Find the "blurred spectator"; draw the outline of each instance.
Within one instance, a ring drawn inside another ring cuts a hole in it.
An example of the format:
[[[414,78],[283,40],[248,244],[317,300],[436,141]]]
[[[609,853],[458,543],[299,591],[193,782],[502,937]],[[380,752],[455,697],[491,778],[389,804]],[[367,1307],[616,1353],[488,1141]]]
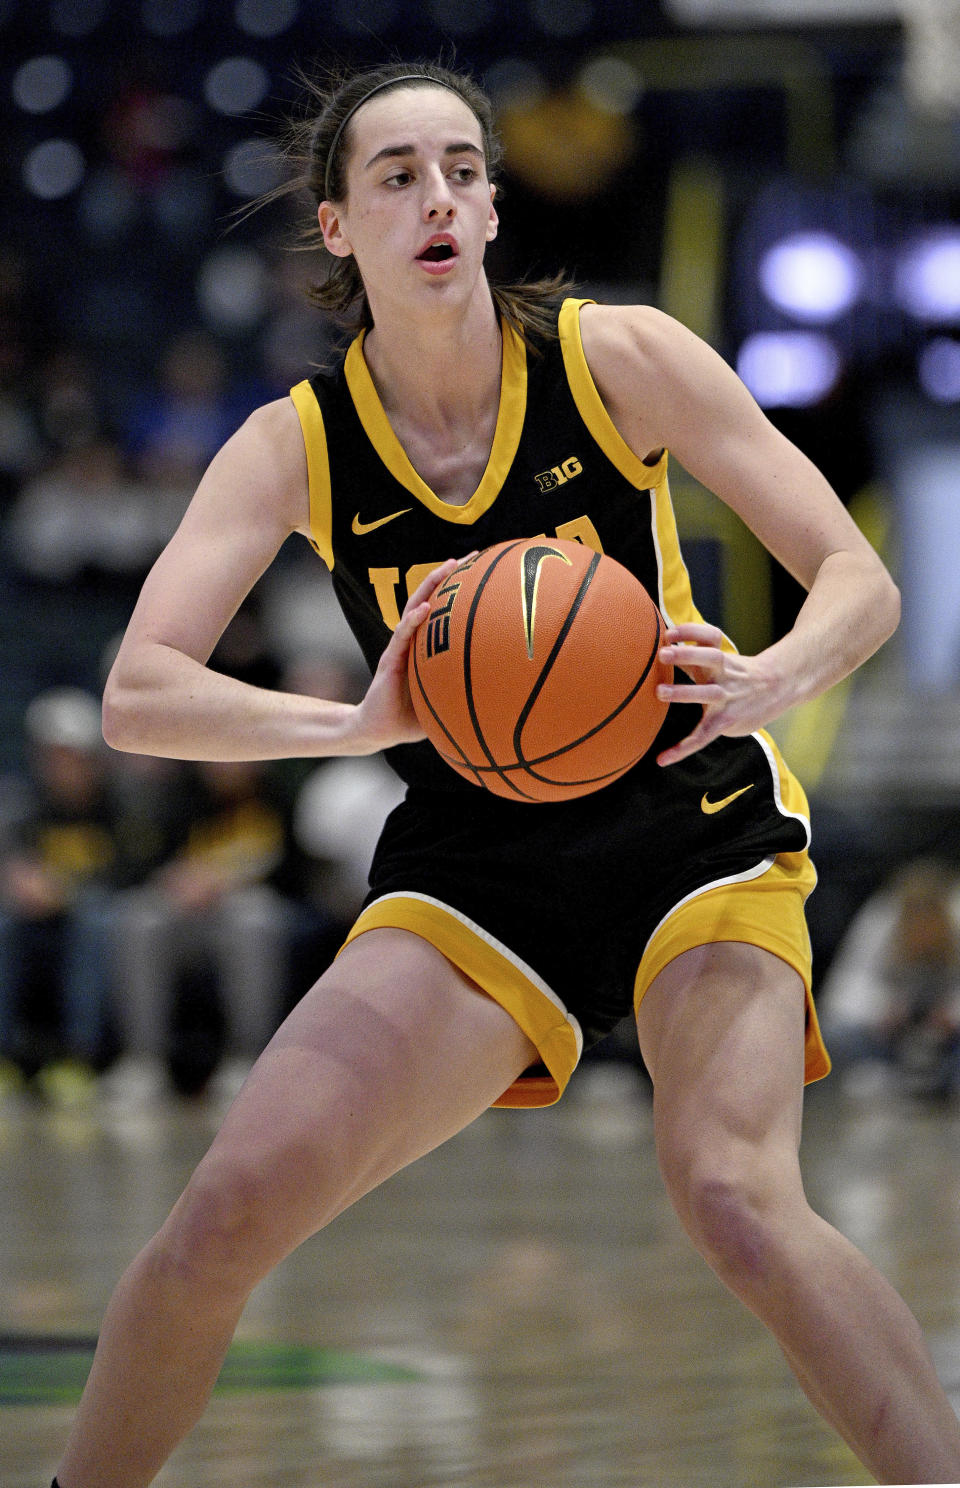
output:
[[[162,358],[159,387],[134,406],[124,433],[140,472],[161,487],[186,488],[190,494],[210,460],[250,410],[235,393],[227,360],[216,339],[200,329],[183,332],[168,344]]]
[[[104,415],[93,361],[82,351],[72,346],[62,345],[53,349],[43,368],[37,395],[39,423],[48,447],[54,450],[71,449],[94,442],[104,429]]]
[[[282,770],[256,761],[198,763],[187,768],[188,786],[179,796],[180,833],[176,848],[142,885],[124,896],[117,937],[120,1032],[125,1054],[108,1076],[108,1088],[120,1099],[148,1099],[161,1091],[169,1068],[176,1089],[191,1094],[203,1088],[226,1052],[216,1083],[229,1094],[273,1033],[290,1003],[294,967],[309,964],[311,977],[319,976],[342,938],[342,927],[305,895],[303,864],[291,830],[291,803]]]
[[[839,1071],[847,1071],[847,1085],[873,1085],[875,1075],[892,1077],[900,1087],[916,1095],[943,1097],[951,1094],[957,1084],[960,1041],[960,879],[940,863],[920,859],[907,865],[865,903],[853,920],[835,956],[818,1001],[824,1034]]]
[[[99,701],[79,689],[65,688],[43,692],[28,705],[25,721],[30,763],[29,778],[6,778],[0,790],[0,1088],[20,1083],[24,1074],[37,1076],[39,1088],[55,1100],[74,1103],[92,1093],[95,1064],[103,1055],[108,1026],[110,990],[110,919],[113,891],[125,874],[116,807],[110,793],[106,747],[101,738]]]
[[[317,863],[317,882],[324,901],[333,907],[346,926],[356,918],[367,890],[367,873],[385,817],[403,799],[404,785],[381,755],[329,759],[319,764],[306,778],[296,801],[294,829],[297,842]]]
[[[132,599],[164,541],[150,489],[130,478],[117,443],[103,435],[65,449],[53,463],[27,483],[11,511],[7,530],[11,557],[23,573],[34,579],[59,585],[72,584],[82,575],[112,589],[129,587]]]
[[[34,319],[28,302],[28,277],[26,267],[14,252],[0,245],[0,510],[7,504],[23,480],[40,466],[45,452],[36,413],[30,402],[29,390],[32,385],[31,360],[36,353],[31,326]]]

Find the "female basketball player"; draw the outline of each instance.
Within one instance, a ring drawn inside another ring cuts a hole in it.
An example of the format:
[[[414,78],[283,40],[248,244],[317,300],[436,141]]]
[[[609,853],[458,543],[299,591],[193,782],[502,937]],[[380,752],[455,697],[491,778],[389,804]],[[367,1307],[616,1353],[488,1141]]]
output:
[[[655,1085],[656,1142],[667,1187],[691,1239],[725,1283],[772,1330],[810,1398],[882,1481],[960,1481],[960,1432],[912,1315],[866,1260],[806,1205],[798,1164],[802,1085],[828,1068],[811,1007],[802,900],[812,883],[805,799],[760,727],[844,677],[882,643],[897,623],[898,597],[890,578],[817,471],[771,427],[723,361],[680,326],[648,307],[551,306],[541,291],[492,292],[484,273],[484,247],[496,234],[494,141],[487,102],[468,80],[433,67],[396,65],[353,78],[326,100],[313,134],[310,176],[333,274],[326,301],[356,307],[366,331],[340,368],[256,413],[214,460],[180,529],[147,580],[105,691],[105,735],[117,748],[202,760],[362,754],[389,748],[411,788],[386,828],[373,868],[371,897],[346,948],[270,1042],[169,1219],[123,1276],[108,1308],[92,1372],[58,1473],[60,1488],[141,1488],[202,1413],[248,1294],[285,1255],[368,1190],[498,1102],[540,1105],[560,1095],[582,1044],[609,1029],[636,1000],[641,1049]],[[404,681],[407,647],[434,588],[466,553],[503,538],[561,532],[613,552],[656,592],[670,624],[664,656],[686,673],[664,692],[673,703],[655,755],[596,795],[556,806],[512,804],[459,780],[421,740]],[[206,660],[233,613],[291,531],[309,537],[332,568],[338,595],[375,672],[358,706],[258,690],[207,670]],[[738,513],[809,592],[792,631],[757,656],[736,656],[695,613],[677,548],[664,475],[667,448]],[[580,472],[561,485],[535,479],[573,456]]]

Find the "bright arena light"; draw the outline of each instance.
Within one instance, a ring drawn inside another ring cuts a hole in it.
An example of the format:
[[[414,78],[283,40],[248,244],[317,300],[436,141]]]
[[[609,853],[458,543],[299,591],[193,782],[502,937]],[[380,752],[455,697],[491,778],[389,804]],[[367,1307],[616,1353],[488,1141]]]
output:
[[[935,401],[945,404],[960,402],[960,342],[948,337],[935,337],[924,347],[918,359],[918,377],[924,392]]]
[[[35,57],[25,62],[16,70],[11,83],[11,92],[16,104],[25,111],[37,115],[52,111],[60,106],[68,96],[73,86],[73,73],[65,59],[56,55],[44,55]]]
[[[225,152],[223,163],[223,179],[229,190],[240,197],[251,198],[267,191],[278,184],[281,178],[280,164],[275,155],[271,153],[262,139],[254,137],[237,142]]]
[[[815,323],[824,323],[835,319],[847,312],[860,296],[863,284],[863,267],[857,254],[833,235],[825,232],[800,232],[786,237],[769,249],[760,260],[758,275],[762,290],[771,303],[798,319]]]
[[[741,346],[737,362],[738,374],[762,407],[808,407],[814,405],[831,392],[840,376],[841,362],[839,351],[831,339],[822,333],[805,331],[755,333],[747,338]]]
[[[268,91],[270,84],[269,72],[260,63],[244,56],[235,56],[222,59],[211,68],[204,79],[204,95],[211,108],[224,115],[240,115],[252,110],[260,104]]]
[[[926,322],[960,322],[960,230],[943,227],[915,241],[901,256],[895,273],[895,292],[899,303],[915,317]]]
[[[23,179],[28,190],[35,196],[43,200],[58,200],[70,194],[80,185],[86,171],[86,163],[82,152],[74,142],[66,139],[50,139],[39,144],[29,151],[24,160],[22,169]]]
[[[265,262],[255,250],[244,248],[223,248],[210,253],[200,267],[196,286],[197,300],[208,322],[218,330],[233,334],[247,332],[262,319],[268,304],[268,274]]]

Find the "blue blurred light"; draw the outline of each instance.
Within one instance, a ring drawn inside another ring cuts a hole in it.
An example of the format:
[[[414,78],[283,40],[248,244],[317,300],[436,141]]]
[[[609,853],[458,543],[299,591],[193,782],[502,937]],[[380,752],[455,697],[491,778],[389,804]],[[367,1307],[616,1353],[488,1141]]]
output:
[[[795,233],[775,244],[762,256],[758,271],[761,288],[770,302],[797,319],[813,323],[825,323],[836,319],[850,310],[861,294],[864,276],[860,259],[849,247],[831,233],[810,231]]]
[[[225,152],[223,160],[223,175],[226,186],[234,194],[243,198],[252,198],[260,195],[278,184],[282,176],[279,160],[263,139],[253,137],[238,142]]]
[[[946,336],[933,338],[923,349],[918,359],[918,377],[924,392],[936,402],[947,404],[960,402],[960,342]]]
[[[197,301],[208,323],[220,331],[237,334],[247,332],[262,319],[268,307],[269,293],[269,272],[261,255],[251,248],[222,248],[212,252],[204,259],[197,274],[196,289]]]
[[[263,100],[270,86],[269,72],[260,63],[242,56],[233,56],[221,60],[210,69],[204,81],[204,95],[211,108],[224,115],[240,115],[252,110]]]
[[[73,85],[73,71],[64,58],[54,55],[42,55],[24,62],[15,72],[11,84],[11,93],[16,104],[25,111],[37,115],[49,112],[59,107],[68,97]]]
[[[58,200],[70,194],[80,185],[86,171],[86,163],[82,152],[73,141],[57,138],[44,141],[31,149],[24,159],[22,170],[24,184],[33,195],[47,201]]]
[[[757,332],[743,342],[737,360],[738,374],[762,407],[810,407],[821,401],[835,387],[841,371],[841,358],[835,343],[824,333],[807,331]]]
[[[960,323],[960,229],[945,226],[930,231],[910,245],[900,257],[895,274],[895,291],[899,304],[922,322]]]

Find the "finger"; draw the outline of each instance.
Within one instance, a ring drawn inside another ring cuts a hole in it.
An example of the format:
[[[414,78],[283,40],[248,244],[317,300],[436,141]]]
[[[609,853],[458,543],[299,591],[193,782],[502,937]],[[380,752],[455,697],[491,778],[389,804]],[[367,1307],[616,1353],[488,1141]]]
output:
[[[658,700],[670,703],[674,702],[687,704],[716,705],[728,702],[727,693],[718,682],[676,682],[658,684],[656,690]]]
[[[430,598],[434,592],[446,579],[450,577],[456,568],[467,559],[477,556],[475,551],[464,558],[452,558],[439,565],[429,573],[409,598],[404,612]]]
[[[405,606],[402,616],[381,656],[377,670],[397,668],[401,670],[406,667],[406,656],[418,627],[426,618],[430,610],[430,600],[427,599],[414,606],[411,601]]]
[[[718,737],[719,730],[714,726],[702,722],[689,736],[659,754],[656,758],[657,765],[665,767],[687,758]]]
[[[720,650],[706,646],[697,646],[680,643],[672,643],[660,648],[659,656],[662,662],[683,668],[700,668],[706,670],[721,670],[726,664],[726,654]]]
[[[665,640],[669,643],[680,641],[694,644],[722,648],[726,637],[718,627],[705,623],[691,622],[667,627],[664,633]]]

